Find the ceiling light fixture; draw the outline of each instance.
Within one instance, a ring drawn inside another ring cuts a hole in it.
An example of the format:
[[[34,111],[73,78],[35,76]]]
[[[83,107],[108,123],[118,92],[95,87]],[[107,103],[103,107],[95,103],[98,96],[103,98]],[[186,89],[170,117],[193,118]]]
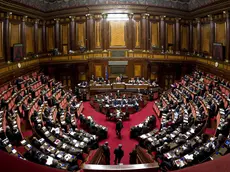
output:
[[[124,20],[122,21],[127,20],[129,19],[127,14],[108,14],[107,20],[112,21],[119,21]]]

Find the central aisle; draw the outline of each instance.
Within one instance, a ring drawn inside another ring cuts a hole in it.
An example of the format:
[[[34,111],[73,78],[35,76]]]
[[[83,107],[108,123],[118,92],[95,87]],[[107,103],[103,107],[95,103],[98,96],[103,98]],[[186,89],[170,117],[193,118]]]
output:
[[[125,164],[129,164],[129,154],[133,149],[138,142],[138,141],[134,139],[130,139],[130,128],[133,126],[138,124],[142,122],[147,118],[145,117],[155,114],[152,107],[153,107],[153,102],[148,102],[146,106],[140,111],[134,114],[130,115],[130,120],[126,121],[123,122],[124,127],[122,130],[122,139],[118,139],[115,132],[115,122],[109,121],[106,120],[105,115],[101,113],[96,111],[90,104],[89,102],[84,102],[84,107],[83,114],[86,116],[92,116],[96,123],[100,124],[107,127],[108,129],[108,137],[107,139],[100,142],[100,145],[104,144],[104,142],[108,141],[110,147],[111,161],[111,165],[115,164],[114,163],[114,159],[115,157],[113,153],[114,149],[119,145],[117,144],[123,144],[124,156],[121,161],[121,163]],[[160,126],[160,122],[158,118],[157,117],[156,126],[158,129]]]

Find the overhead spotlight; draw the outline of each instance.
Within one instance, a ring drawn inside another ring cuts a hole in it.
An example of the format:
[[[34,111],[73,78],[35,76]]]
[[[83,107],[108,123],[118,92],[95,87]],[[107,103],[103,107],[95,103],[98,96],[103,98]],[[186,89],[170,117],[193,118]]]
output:
[[[223,11],[224,15],[226,12],[227,11]]]
[[[9,15],[12,15],[12,12],[9,12]]]

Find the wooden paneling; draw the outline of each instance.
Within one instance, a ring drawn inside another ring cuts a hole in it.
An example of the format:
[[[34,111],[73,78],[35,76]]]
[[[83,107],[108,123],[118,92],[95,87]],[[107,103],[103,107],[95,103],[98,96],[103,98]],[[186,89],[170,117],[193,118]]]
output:
[[[140,48],[140,41],[141,43],[140,34],[141,36],[140,27],[140,21],[135,21],[135,48]]]
[[[226,45],[226,24],[225,22],[223,23],[216,23],[215,26],[216,26],[215,29],[215,36],[216,34],[215,42],[222,43],[224,45]],[[228,41],[230,41],[229,39]]]
[[[0,59],[4,58],[3,57],[4,52],[3,51],[3,23],[4,22],[0,21]]]
[[[102,65],[94,65],[95,69],[95,77],[102,77]]]
[[[195,26],[193,26],[193,50],[196,51],[197,51],[197,47],[198,49],[197,44],[197,27]]]
[[[154,46],[159,47],[160,46],[159,43],[159,22],[152,22],[151,25],[151,45]]]
[[[35,27],[31,26],[26,25],[25,29],[26,41],[26,53],[31,53],[29,52],[33,53],[34,51],[34,28]]]
[[[188,47],[189,43],[188,40],[189,42],[189,26],[182,25],[181,28],[181,49],[183,50],[184,49],[188,50],[189,46]]]
[[[6,64],[2,66],[1,65],[0,72],[0,85],[1,85],[9,81],[11,81],[16,78],[23,75],[31,73],[33,71],[39,71],[39,60],[37,59],[31,59],[33,60],[29,60],[23,61],[21,63],[21,68],[18,68],[17,61],[16,63]]]
[[[68,53],[69,43],[69,24],[62,24],[61,27],[61,31],[60,29],[61,35],[61,47],[63,54],[67,54]]]
[[[76,23],[76,29],[77,27],[76,31],[76,35],[77,37],[76,41],[76,45],[80,46],[84,46],[85,47],[86,32],[86,23],[84,22],[82,23]]]
[[[62,46],[64,44],[68,44],[69,36],[69,25],[67,24],[63,25],[61,25],[61,38]]]
[[[79,73],[79,79],[80,81],[84,81],[88,79],[86,79],[86,74],[84,73]]]
[[[110,38],[110,46],[111,48],[115,47],[113,48],[120,47],[124,47],[122,48],[126,47],[125,36],[125,31],[126,21],[111,21],[109,22]]]
[[[10,38],[10,45],[12,48],[14,44],[20,43],[21,39],[20,40],[21,36],[21,31],[20,33],[21,27],[20,29],[21,25],[19,24],[10,23],[10,36],[9,34]]]
[[[54,26],[49,26],[47,27],[46,28],[46,33],[47,47],[48,52],[49,50],[53,50],[55,48],[54,45]]]
[[[42,29],[40,26],[38,29],[38,40],[37,45],[38,43],[37,47],[38,45],[38,52],[42,52],[43,51],[42,46],[43,48],[42,37]]]
[[[95,48],[97,48],[101,49],[102,47],[102,40],[101,42],[102,36],[101,38],[102,30],[102,20],[96,20],[95,23]]]
[[[204,52],[209,52],[210,46],[210,25],[208,24],[205,24],[201,25],[201,45],[202,49],[200,49]]]
[[[142,65],[140,64],[135,64],[134,67],[134,77],[142,77]]]
[[[173,37],[174,33],[173,35],[174,29],[173,28],[173,24],[167,24],[167,44],[173,44],[174,40],[173,42]]]

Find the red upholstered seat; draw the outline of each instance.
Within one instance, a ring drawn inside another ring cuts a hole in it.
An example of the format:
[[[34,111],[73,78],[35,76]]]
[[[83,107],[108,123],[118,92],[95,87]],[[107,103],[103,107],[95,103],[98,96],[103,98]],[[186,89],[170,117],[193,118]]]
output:
[[[216,120],[216,116],[212,118],[211,119],[210,117],[211,121],[215,121]]]
[[[77,165],[80,166],[81,166],[82,162],[82,160],[78,159],[77,161]]]
[[[154,158],[155,157],[157,152],[153,151],[155,152],[151,152],[151,154]]]

